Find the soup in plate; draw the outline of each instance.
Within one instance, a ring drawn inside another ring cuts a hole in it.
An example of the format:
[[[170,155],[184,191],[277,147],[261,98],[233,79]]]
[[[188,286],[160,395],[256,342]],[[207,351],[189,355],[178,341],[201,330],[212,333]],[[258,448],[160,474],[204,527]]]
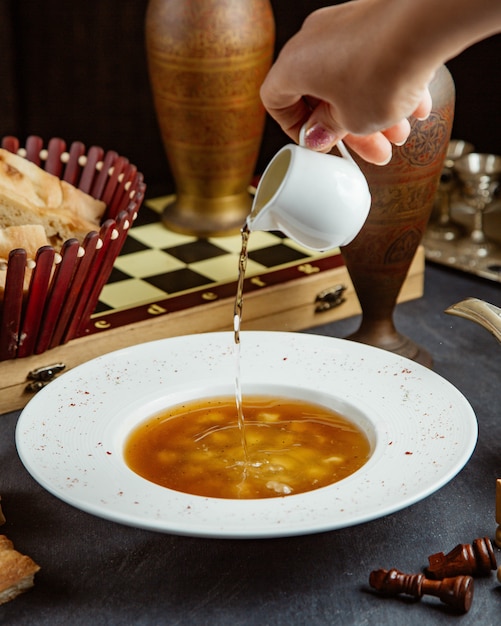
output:
[[[262,396],[248,396],[243,399],[243,432],[237,414],[234,395],[191,401],[166,409],[136,426],[125,441],[124,459],[130,469],[147,480],[170,489],[190,494],[214,498],[241,499],[280,497],[303,493],[332,484],[352,474],[365,464],[371,455],[371,444],[364,430],[352,421],[330,408],[303,400]]]

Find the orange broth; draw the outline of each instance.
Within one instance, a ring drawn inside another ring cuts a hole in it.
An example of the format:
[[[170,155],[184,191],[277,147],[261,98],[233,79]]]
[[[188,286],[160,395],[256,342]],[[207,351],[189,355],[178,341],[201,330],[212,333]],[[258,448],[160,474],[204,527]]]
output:
[[[332,484],[350,475],[366,463],[371,453],[370,443],[364,431],[355,424],[332,409],[302,400],[261,396],[246,396],[243,402],[245,445],[243,446],[234,397],[229,396],[193,401],[167,409],[137,426],[127,439],[124,451],[125,462],[135,473],[156,484],[181,492],[202,496],[231,499],[269,498],[306,492]]]

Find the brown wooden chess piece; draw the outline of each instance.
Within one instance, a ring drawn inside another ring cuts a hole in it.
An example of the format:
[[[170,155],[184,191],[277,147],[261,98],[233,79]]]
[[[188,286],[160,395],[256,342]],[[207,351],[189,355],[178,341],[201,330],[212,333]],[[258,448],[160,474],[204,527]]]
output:
[[[359,234],[352,243],[342,248],[342,253],[362,309],[362,320],[359,328],[349,339],[386,349],[431,367],[432,359],[430,354],[396,329],[393,316],[399,293],[426,228],[433,206],[435,196],[446,155],[453,121],[455,95],[454,84],[447,69],[443,66],[436,74],[430,86],[434,109],[427,120],[412,120],[410,137],[403,146],[394,148],[392,160],[387,166],[370,165],[359,158],[355,158],[367,179],[372,197],[372,205],[367,221]]]
[[[481,576],[489,575],[492,571],[497,569],[497,564],[491,541],[487,538],[477,538],[470,544],[459,544],[451,551],[446,555],[442,552],[429,556],[429,566],[426,570],[426,576],[433,579],[442,579],[447,577],[460,575]]]
[[[474,589],[474,584],[472,576],[458,576],[437,581],[428,579],[422,574],[405,574],[396,569],[379,569],[370,573],[369,583],[374,589],[388,595],[407,594],[415,598],[420,598],[424,595],[429,595],[437,597],[445,604],[459,612],[466,613],[471,606]]]

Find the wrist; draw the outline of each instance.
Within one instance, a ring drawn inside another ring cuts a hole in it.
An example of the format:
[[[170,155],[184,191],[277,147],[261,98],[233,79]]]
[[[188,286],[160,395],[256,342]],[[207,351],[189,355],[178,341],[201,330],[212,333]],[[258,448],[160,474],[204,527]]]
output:
[[[431,68],[436,68],[459,54],[465,49],[483,39],[501,32],[501,4],[500,0],[425,0],[374,0],[388,15],[388,26],[392,32],[389,40],[395,43],[395,54],[400,54],[402,59],[408,59],[413,65],[415,71],[427,71]]]

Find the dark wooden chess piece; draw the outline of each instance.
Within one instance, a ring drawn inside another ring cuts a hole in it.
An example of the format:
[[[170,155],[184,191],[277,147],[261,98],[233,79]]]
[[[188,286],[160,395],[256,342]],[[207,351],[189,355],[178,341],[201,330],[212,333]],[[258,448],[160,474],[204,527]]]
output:
[[[489,575],[492,571],[497,569],[497,564],[496,559],[491,542],[489,538],[476,538],[471,544],[459,544],[450,552],[446,555],[442,552],[429,556],[429,566],[426,570],[426,577],[434,579],[442,579],[447,577],[460,575],[481,576]]]
[[[472,603],[474,588],[474,582],[472,576],[458,576],[437,581],[428,579],[422,574],[405,574],[396,569],[379,569],[370,573],[369,583],[374,589],[388,595],[397,595],[403,593],[419,599],[424,595],[429,595],[437,597],[445,604],[459,612],[466,613],[469,609]]]

